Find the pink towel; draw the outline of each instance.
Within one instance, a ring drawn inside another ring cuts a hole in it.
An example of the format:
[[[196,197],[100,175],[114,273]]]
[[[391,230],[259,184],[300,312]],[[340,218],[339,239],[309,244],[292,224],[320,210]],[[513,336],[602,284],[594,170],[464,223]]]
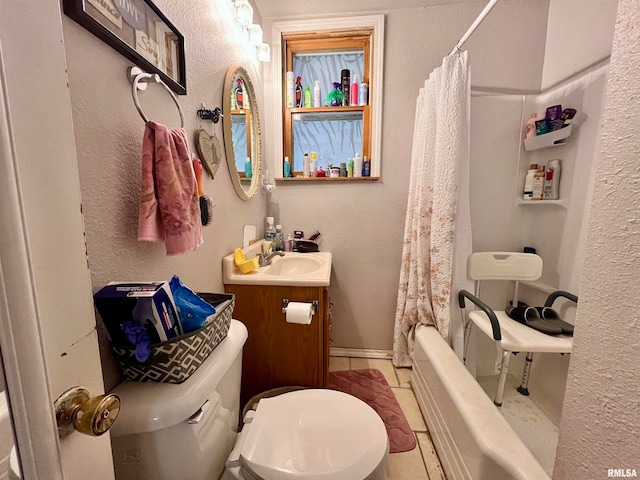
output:
[[[154,122],[149,122],[145,129],[142,150],[142,180],[138,232],[138,241],[164,241],[167,255],[185,253],[196,249],[203,241],[198,192],[185,130],[181,128],[173,130]]]

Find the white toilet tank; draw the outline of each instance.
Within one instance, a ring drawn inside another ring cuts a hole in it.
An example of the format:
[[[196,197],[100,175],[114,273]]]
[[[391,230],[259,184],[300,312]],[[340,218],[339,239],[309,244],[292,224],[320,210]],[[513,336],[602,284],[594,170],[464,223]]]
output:
[[[124,381],[112,391],[121,397],[121,408],[119,416],[111,430],[112,445],[116,480],[217,480],[224,469],[226,460],[234,445],[238,430],[242,352],[247,336],[247,328],[240,322],[232,319],[228,334],[194,374],[181,384]]]

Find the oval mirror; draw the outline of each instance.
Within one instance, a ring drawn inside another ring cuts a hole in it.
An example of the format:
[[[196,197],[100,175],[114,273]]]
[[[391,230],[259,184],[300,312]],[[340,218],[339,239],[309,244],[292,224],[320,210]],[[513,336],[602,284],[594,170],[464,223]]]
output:
[[[258,107],[252,82],[246,70],[240,66],[232,66],[227,73],[224,86],[223,101],[223,124],[224,140],[227,162],[232,182],[237,193],[242,200],[249,200],[257,193],[260,184],[261,170],[261,148],[260,127]]]

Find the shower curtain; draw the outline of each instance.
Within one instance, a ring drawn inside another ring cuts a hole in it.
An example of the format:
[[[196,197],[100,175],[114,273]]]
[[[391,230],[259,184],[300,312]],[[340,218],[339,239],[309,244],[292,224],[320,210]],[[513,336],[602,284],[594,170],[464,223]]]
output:
[[[407,207],[402,259],[394,331],[394,366],[411,366],[417,324],[434,325],[445,340],[450,341],[450,315],[460,283],[466,283],[466,258],[471,252],[471,235],[468,194],[469,160],[469,114],[470,88],[467,52],[458,52],[444,58],[442,66],[433,71],[420,91],[417,101],[412,149],[410,185]]]

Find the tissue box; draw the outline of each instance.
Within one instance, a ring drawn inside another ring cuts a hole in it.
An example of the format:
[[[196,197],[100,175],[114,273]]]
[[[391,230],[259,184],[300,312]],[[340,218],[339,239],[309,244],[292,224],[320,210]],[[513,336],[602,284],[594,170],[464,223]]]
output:
[[[122,323],[135,319],[142,319],[152,343],[159,343],[180,336],[182,332],[178,314],[168,282],[121,283],[111,282],[94,295],[94,301],[97,309],[114,343],[119,344],[127,343],[122,330]]]

